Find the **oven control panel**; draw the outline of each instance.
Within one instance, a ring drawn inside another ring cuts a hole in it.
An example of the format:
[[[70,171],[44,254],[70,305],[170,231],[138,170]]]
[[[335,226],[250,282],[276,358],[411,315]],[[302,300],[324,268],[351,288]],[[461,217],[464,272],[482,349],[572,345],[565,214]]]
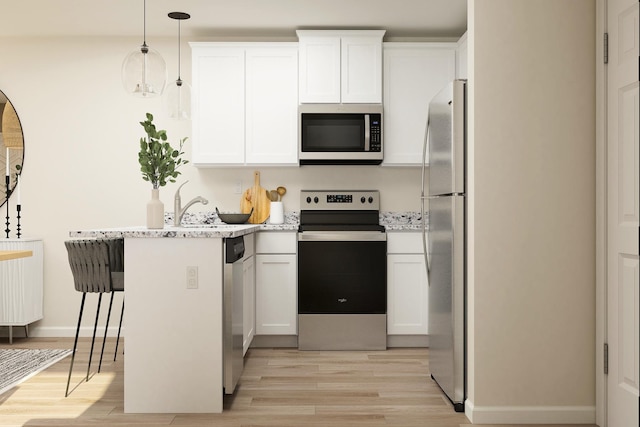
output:
[[[301,190],[300,195],[301,195],[300,204],[301,210],[379,210],[380,206],[380,198],[379,191],[375,190]]]

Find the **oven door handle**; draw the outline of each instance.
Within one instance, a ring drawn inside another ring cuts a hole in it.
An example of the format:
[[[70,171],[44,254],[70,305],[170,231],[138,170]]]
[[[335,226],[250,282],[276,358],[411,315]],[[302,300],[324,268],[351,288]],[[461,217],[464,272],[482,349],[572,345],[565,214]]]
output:
[[[298,233],[298,241],[386,241],[386,232],[338,231],[305,231]]]

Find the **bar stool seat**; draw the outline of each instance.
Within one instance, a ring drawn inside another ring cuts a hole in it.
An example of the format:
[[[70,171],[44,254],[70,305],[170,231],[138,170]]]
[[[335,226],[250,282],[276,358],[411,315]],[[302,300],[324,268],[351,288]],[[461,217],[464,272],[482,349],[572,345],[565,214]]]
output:
[[[100,371],[113,300],[114,292],[124,291],[124,239],[97,239],[93,240],[73,240],[65,242],[76,291],[81,292],[82,296],[67,385],[65,393],[65,398],[69,393],[69,386],[74,363],[82,317],[87,293],[98,293],[98,301],[86,378],[88,382],[89,377],[102,298],[103,293],[111,293],[111,297],[107,317],[98,372]],[[124,304],[123,300],[118,336],[119,340]]]

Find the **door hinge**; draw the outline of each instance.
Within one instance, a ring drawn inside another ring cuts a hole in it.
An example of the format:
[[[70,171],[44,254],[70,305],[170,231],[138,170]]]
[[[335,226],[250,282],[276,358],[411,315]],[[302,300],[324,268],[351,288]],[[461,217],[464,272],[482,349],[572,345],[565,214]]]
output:
[[[609,53],[608,50],[608,33],[604,33],[603,44],[603,53],[604,59],[603,57],[604,63],[604,64],[608,64]]]
[[[608,343],[604,343],[604,373],[605,375],[608,374],[609,367],[608,352]]]

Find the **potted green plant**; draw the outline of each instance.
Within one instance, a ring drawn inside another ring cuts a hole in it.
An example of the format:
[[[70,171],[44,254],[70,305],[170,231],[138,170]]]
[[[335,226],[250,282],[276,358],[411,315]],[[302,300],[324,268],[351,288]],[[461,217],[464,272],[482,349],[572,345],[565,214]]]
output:
[[[153,114],[146,113],[146,120],[140,123],[148,136],[140,138],[140,149],[138,157],[143,180],[151,182],[152,186],[152,198],[147,206],[147,228],[164,228],[164,205],[159,199],[159,187],[165,186],[169,182],[175,183],[177,177],[182,173],[176,169],[189,162],[181,157],[184,153],[183,146],[187,138],[180,139],[178,149],[173,148],[167,140],[166,130],[157,130],[153,120]]]

